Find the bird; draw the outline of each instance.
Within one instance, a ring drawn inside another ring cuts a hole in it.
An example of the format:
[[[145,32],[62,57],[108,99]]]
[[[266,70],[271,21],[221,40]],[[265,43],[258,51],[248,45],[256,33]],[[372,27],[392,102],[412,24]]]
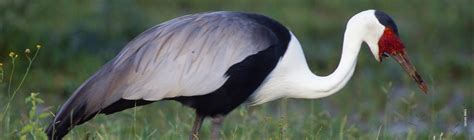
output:
[[[294,98],[315,99],[330,96],[343,88],[352,76],[356,67],[357,59],[362,43],[366,43],[377,62],[381,62],[391,56],[408,74],[417,84],[423,93],[427,93],[427,86],[409,59],[404,45],[399,36],[397,26],[392,18],[384,12],[379,10],[369,9],[356,14],[348,20],[343,38],[342,52],[338,66],[331,74],[324,76],[316,75],[310,70],[300,43],[294,34],[286,27],[274,19],[260,14],[244,12],[228,11],[205,12],[181,16],[154,26],[143,32],[127,44],[115,57],[105,64],[94,74],[75,90],[66,102],[62,105],[45,132],[50,140],[62,139],[74,126],[83,124],[99,114],[111,114],[130,108],[149,104],[157,101],[168,100],[176,101],[186,106],[193,108],[195,112],[195,118],[189,139],[198,139],[201,126],[204,118],[212,118],[211,139],[219,139],[220,127],[226,115],[241,104],[258,105],[282,98]]]

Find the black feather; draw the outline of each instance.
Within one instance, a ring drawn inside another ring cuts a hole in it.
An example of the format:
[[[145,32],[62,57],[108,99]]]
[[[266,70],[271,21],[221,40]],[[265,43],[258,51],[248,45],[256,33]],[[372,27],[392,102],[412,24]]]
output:
[[[394,20],[387,14],[385,12],[376,10],[375,13],[375,15],[379,22],[383,25],[392,29],[396,34],[398,37],[398,29]]]

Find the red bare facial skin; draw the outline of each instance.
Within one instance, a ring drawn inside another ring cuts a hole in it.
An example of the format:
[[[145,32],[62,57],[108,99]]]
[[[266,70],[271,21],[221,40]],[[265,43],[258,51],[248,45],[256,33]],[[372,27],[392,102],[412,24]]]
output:
[[[417,83],[419,88],[421,89],[423,93],[427,93],[428,88],[426,84],[421,77],[417,72],[415,68],[410,61],[406,52],[405,51],[403,43],[400,40],[398,36],[394,33],[392,29],[388,28],[385,28],[384,32],[378,43],[379,47],[379,55],[380,61],[387,54],[393,57],[402,67],[413,80]]]
[[[397,35],[394,32],[391,28],[385,28],[384,32],[378,43],[379,47],[379,58],[382,58],[383,54],[386,53],[392,55],[398,52],[400,53],[404,52],[404,46]]]

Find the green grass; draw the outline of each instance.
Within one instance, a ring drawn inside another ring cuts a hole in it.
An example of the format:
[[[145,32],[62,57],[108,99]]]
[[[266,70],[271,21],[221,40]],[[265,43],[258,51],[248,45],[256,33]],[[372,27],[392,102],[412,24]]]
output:
[[[353,97],[350,101],[347,97],[327,98],[312,100],[283,99],[255,107],[241,106],[227,116],[221,134],[224,139],[263,139],[276,140],[299,139],[400,139],[428,139],[435,137],[446,139],[467,139],[472,136],[467,129],[454,132],[453,128],[446,128],[442,125],[449,125],[450,120],[454,120],[453,124],[458,125],[461,121],[462,117],[457,118],[448,114],[453,112],[436,111],[435,105],[437,100],[437,95],[423,95],[415,93],[417,89],[394,89],[392,82],[381,83],[379,88],[368,86],[380,95],[378,99],[385,102],[377,103],[377,97],[366,97],[358,96],[358,92],[367,90],[365,88],[350,95],[346,89],[339,95],[348,95]],[[191,129],[194,115],[193,110],[174,101],[160,101],[147,106],[134,108],[108,116],[98,115],[95,119],[75,128],[67,135],[66,139],[151,139],[155,138],[168,139],[187,139]],[[45,98],[41,94],[33,92],[29,95],[17,96],[10,94],[10,98],[0,98],[8,104],[12,104],[10,109],[6,106],[1,114],[2,118],[0,129],[3,133],[0,139],[47,139],[43,132],[57,108],[53,106],[45,106],[45,101],[54,102],[50,104],[59,104],[63,101],[56,101]],[[20,88],[35,57],[31,58],[25,72],[18,84],[14,82],[2,83],[4,88],[8,87],[16,89],[13,93]],[[210,132],[210,121],[206,120],[200,133],[203,139],[209,138]],[[13,54],[12,62],[22,62],[20,61],[13,61],[19,58]],[[417,98],[427,98],[420,104]],[[337,101],[342,98],[352,102]],[[408,90],[399,93],[395,90]],[[341,107],[341,105],[349,105],[352,107]],[[2,68],[2,73],[6,69]]]
[[[431,92],[427,95],[421,94],[413,82],[403,71],[397,63],[392,60],[376,63],[365,45],[359,56],[356,72],[345,88],[336,94],[329,97],[314,100],[282,99],[254,107],[242,106],[233,111],[226,117],[221,135],[226,139],[266,139],[270,140],[315,139],[435,139],[473,139],[474,131],[473,108],[474,50],[472,1],[464,0],[449,1],[433,0],[340,1],[342,0],[298,1],[290,3],[283,1],[255,0],[245,0],[237,2],[226,2],[210,0],[190,1],[139,1],[119,0],[109,3],[102,1],[65,1],[59,2],[51,0],[27,1],[0,0],[0,139],[44,139],[43,131],[59,107],[81,83],[115,55],[127,42],[150,26],[184,14],[206,11],[227,10],[257,12],[273,17],[289,27],[300,40],[311,68],[316,74],[323,75],[331,73],[337,65],[340,55],[344,26],[348,18],[359,11],[372,8],[381,9],[393,17],[397,23],[401,37],[414,64],[427,83]],[[172,101],[161,101],[149,105],[132,109],[106,116],[100,115],[88,122],[73,129],[66,139],[84,139],[88,138],[103,139],[188,139],[194,117],[193,110]],[[206,120],[201,131],[201,138],[208,139],[210,134],[210,121]],[[34,62],[32,58],[36,52],[34,45],[39,43],[44,45]],[[23,52],[26,48],[30,48],[30,59],[23,53],[17,53],[10,58],[9,52]],[[463,127],[464,109],[468,110],[467,116],[468,126]]]

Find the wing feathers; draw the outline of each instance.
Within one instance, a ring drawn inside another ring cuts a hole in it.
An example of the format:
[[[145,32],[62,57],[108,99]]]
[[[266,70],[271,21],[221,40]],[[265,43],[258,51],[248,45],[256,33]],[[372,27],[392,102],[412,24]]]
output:
[[[231,66],[243,60],[249,56],[264,50],[277,42],[276,36],[267,28],[239,13],[230,12],[209,13],[190,15],[174,19],[153,27],[144,32],[128,44],[124,48],[115,58],[105,65],[79,88],[69,100],[64,104],[54,122],[61,122],[52,126],[66,127],[68,129],[78,123],[88,119],[105,109],[109,113],[129,107],[131,103],[122,100],[140,100],[153,101],[180,96],[195,96],[210,93],[222,86],[228,78],[225,74]],[[65,117],[74,110],[85,106],[84,110],[72,118]],[[67,118],[77,122],[70,125],[64,125]],[[123,106],[113,109],[110,105],[118,103]]]

